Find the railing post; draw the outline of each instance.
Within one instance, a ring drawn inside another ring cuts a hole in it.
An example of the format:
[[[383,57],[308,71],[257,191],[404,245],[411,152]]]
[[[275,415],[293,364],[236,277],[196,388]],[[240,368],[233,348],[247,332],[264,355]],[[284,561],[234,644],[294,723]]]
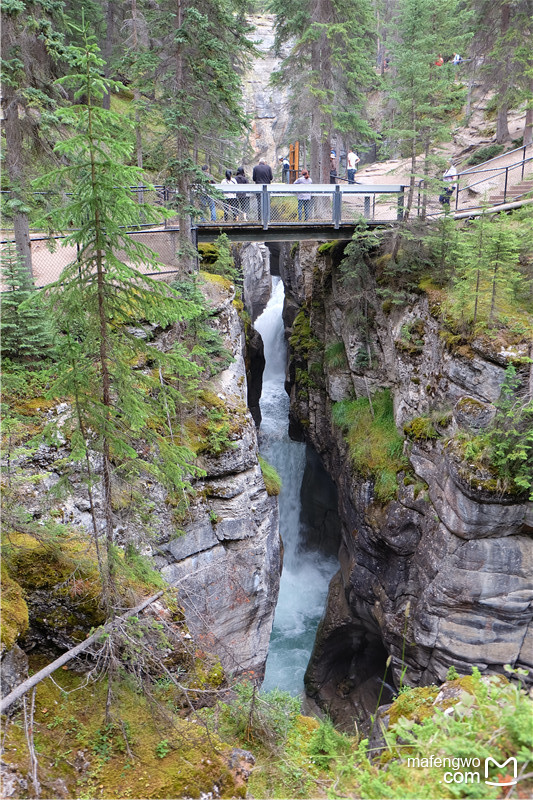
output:
[[[524,178],[524,174],[525,166],[526,155],[527,145],[524,145],[523,150],[522,166],[521,173],[521,180],[525,179]]]
[[[261,219],[263,226],[263,230],[268,230],[270,211],[270,200],[266,184],[263,184],[262,188],[261,199]]]
[[[369,219],[371,215],[370,210],[370,196],[364,196],[364,216]]]
[[[403,187],[401,192],[400,192],[398,196],[397,209],[397,217],[398,221],[403,219],[404,209],[404,190]]]
[[[339,229],[342,215],[342,202],[341,187],[337,183],[333,196],[333,223],[335,229]]]
[[[506,197],[508,181],[508,171],[509,167],[506,167],[505,170],[505,174],[504,193],[504,197],[503,201],[505,204],[506,200]]]

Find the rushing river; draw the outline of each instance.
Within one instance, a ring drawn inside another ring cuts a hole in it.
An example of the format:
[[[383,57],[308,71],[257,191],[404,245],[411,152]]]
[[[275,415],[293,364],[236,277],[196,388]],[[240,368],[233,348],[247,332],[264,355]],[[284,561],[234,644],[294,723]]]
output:
[[[317,625],[323,611],[329,580],[338,567],[338,562],[319,553],[302,549],[302,533],[300,521],[300,494],[305,463],[305,444],[292,441],[288,435],[289,399],[284,389],[286,358],[286,348],[282,317],[284,294],[283,284],[279,278],[273,278],[273,294],[265,310],[254,324],[264,340],[266,362],[261,400],[262,422],[260,432],[260,452],[276,469],[282,478],[282,489],[279,496],[280,518],[280,530],[284,545],[284,563],[263,689],[268,691],[276,687],[296,695],[303,690],[303,678],[313,645]]]

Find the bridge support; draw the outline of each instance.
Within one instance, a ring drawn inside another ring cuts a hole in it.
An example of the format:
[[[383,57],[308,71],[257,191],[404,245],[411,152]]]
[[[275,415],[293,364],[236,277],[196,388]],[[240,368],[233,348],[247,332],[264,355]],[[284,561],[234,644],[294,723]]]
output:
[[[342,196],[340,190],[340,185],[337,184],[335,187],[335,191],[333,195],[333,219],[334,229],[339,229],[342,217]]]
[[[269,223],[270,219],[270,196],[267,189],[267,185],[263,184],[262,188],[261,199],[261,221],[263,226],[263,230],[268,230]]]
[[[404,211],[404,194],[403,192],[398,195],[397,206],[397,219],[401,221],[403,219]]]

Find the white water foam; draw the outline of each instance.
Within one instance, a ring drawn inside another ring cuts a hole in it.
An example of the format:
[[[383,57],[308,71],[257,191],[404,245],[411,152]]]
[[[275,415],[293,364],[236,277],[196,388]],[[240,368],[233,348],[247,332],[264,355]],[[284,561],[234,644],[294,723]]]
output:
[[[284,294],[283,284],[279,278],[274,278],[272,296],[264,312],[256,321],[255,326],[263,338],[266,362],[261,400],[262,422],[260,432],[260,451],[281,475],[282,489],[279,496],[280,514],[280,530],[284,545],[284,564],[269,651],[263,690],[278,688],[296,694],[303,690],[303,678],[311,652],[318,623],[323,610],[329,581],[339,564],[319,553],[301,550],[300,511],[300,493],[305,464],[305,444],[292,441],[288,435],[289,399],[284,389],[286,358],[286,347],[282,317]]]

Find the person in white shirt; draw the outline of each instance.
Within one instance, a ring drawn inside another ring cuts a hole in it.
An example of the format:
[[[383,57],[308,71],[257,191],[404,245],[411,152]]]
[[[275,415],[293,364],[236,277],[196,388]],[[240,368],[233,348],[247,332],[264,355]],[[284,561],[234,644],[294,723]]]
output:
[[[238,210],[238,202],[236,193],[228,193],[224,192],[224,219],[226,222],[231,214],[233,220],[237,220]],[[225,175],[225,179],[221,180],[221,185],[228,186],[237,185],[237,181],[232,176],[232,170],[226,170]]]
[[[303,219],[307,221],[311,215],[312,196],[310,192],[297,192],[298,206],[298,219],[301,221]],[[308,170],[304,169],[301,171],[301,175],[295,182],[295,184],[311,184],[312,182]]]
[[[347,175],[349,184],[355,184],[355,175],[357,171],[357,165],[360,161],[359,157],[352,148],[347,155]]]

